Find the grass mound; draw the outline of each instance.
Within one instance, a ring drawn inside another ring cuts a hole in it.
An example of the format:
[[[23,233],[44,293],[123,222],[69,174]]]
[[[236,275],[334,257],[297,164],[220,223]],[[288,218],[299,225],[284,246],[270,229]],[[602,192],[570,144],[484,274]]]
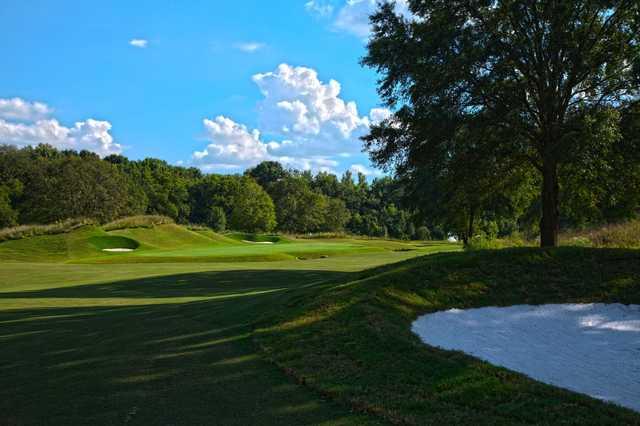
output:
[[[280,308],[278,320],[267,319],[256,338],[268,357],[298,381],[358,411],[371,413],[397,424],[637,424],[640,420],[638,413],[534,381],[524,376],[483,362],[463,354],[427,347],[410,330],[411,322],[421,314],[447,309],[523,304],[603,302],[640,303],[640,253],[630,250],[567,248],[546,251],[525,248],[499,251],[436,254],[365,272],[353,281],[320,287],[313,296],[300,290],[299,296]]]
[[[126,237],[118,236],[105,235],[103,236],[94,236],[89,238],[88,242],[95,247],[101,250],[110,249],[120,249],[118,248],[136,250],[140,245],[137,241]]]
[[[134,216],[122,218],[106,224],[102,227],[106,231],[134,228],[152,228],[155,226],[169,224],[173,224],[174,220],[166,216],[154,215],[141,215],[139,216]]]
[[[118,230],[109,232],[110,235],[126,237],[138,241],[142,246],[147,248],[168,249],[176,249],[193,246],[206,246],[215,244],[221,242],[199,232],[191,231],[182,226],[174,224],[157,225],[152,228],[131,228]]]

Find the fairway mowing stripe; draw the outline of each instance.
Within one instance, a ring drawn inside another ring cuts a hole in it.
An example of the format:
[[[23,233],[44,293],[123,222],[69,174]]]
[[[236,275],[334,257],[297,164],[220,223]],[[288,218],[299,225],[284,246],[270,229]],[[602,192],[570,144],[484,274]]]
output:
[[[0,299],[0,311],[31,309],[31,308],[68,307],[76,307],[119,306],[128,306],[165,305],[214,300],[231,299],[243,297],[263,295],[287,290],[287,288],[280,288],[268,290],[219,296],[191,297],[159,298],[150,299],[146,298],[37,298],[18,298]]]

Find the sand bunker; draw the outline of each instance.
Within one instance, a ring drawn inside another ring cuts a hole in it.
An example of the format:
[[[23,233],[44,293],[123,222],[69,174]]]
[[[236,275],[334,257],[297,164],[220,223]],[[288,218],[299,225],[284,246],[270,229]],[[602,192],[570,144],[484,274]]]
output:
[[[640,411],[640,305],[602,304],[566,304],[557,305],[497,307],[439,312],[423,316],[413,323],[412,330],[427,344],[449,350],[459,350],[489,362],[527,375],[537,380]]]
[[[256,244],[265,244],[270,245],[275,243],[273,242],[266,241],[262,242],[259,242],[244,240],[241,241],[245,243]]]
[[[110,248],[108,249],[104,249],[101,251],[108,252],[112,252],[116,253],[123,252],[130,252],[134,251],[133,249],[125,248]]]

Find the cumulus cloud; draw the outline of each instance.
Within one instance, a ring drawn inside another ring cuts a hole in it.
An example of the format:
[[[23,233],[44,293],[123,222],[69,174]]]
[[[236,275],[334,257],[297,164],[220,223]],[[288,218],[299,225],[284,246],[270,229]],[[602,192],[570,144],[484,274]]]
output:
[[[249,167],[265,160],[276,160],[290,167],[320,171],[332,171],[341,164],[339,160],[360,154],[362,147],[359,137],[366,133],[370,125],[389,117],[390,111],[380,108],[373,108],[368,115],[360,116],[356,103],[341,99],[341,84],[334,80],[322,82],[314,69],[283,64],[273,71],[254,75],[253,79],[264,98],[258,105],[258,120],[260,130],[251,130],[227,117],[219,116],[212,120],[203,120],[210,144],[202,151],[195,152],[192,157],[195,164],[207,170]],[[264,140],[261,134],[268,134],[271,140]]]
[[[135,38],[131,40],[130,39],[129,43],[131,46],[139,48],[146,48],[148,45],[148,40],[144,39],[141,39]]]
[[[72,127],[66,127],[54,118],[38,118],[50,114],[52,110],[45,104],[37,102],[28,102],[21,100],[17,102],[13,99],[0,99],[0,143],[22,146],[42,144],[49,144],[60,149],[89,150],[103,156],[121,152],[123,147],[115,142],[110,132],[112,125],[107,121],[88,119],[84,121],[76,122]],[[20,107],[12,109],[7,107],[3,109],[2,105],[17,105]]]
[[[365,132],[369,125],[369,118],[360,116],[355,102],[343,100],[340,96],[342,86],[335,80],[331,80],[327,83],[321,82],[315,69],[303,67],[293,67],[284,63],[273,72],[257,74],[252,78],[265,98],[259,104],[260,122],[266,132],[285,135],[300,141],[315,141],[332,150],[336,144],[344,146]],[[353,148],[359,149],[361,144],[357,143]]]
[[[306,170],[330,170],[339,162],[320,156],[314,156],[306,158],[283,155],[282,152],[289,146],[294,144],[288,139],[281,142],[270,141],[266,142],[262,140],[260,131],[255,129],[250,130],[244,125],[235,122],[224,116],[219,116],[212,120],[208,119],[203,120],[204,126],[207,132],[207,137],[210,142],[204,150],[193,152],[192,159],[194,164],[207,171],[240,169],[250,167],[267,160],[278,161],[286,166]]]
[[[253,53],[266,47],[266,43],[254,42],[241,42],[243,43],[238,43],[234,44],[234,48],[235,48],[244,52],[249,53]]]
[[[29,121],[43,118],[51,114],[52,110],[45,104],[40,102],[29,102],[17,97],[13,98],[7,99],[0,99],[0,118],[10,120],[14,120]]]

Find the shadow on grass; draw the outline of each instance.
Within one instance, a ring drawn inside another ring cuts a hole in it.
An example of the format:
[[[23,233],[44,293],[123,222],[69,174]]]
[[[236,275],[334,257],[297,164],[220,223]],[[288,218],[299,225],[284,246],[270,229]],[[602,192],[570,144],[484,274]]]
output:
[[[287,291],[245,297],[184,303],[171,303],[170,297],[197,296],[203,297],[283,289],[346,278],[342,273],[306,271],[229,271],[197,273],[100,284],[0,294],[0,304],[3,298],[60,298],[60,308],[0,310],[0,424],[15,425],[46,424],[190,424],[246,425],[251,424],[365,424],[371,420],[350,413],[291,381],[277,368],[259,357],[252,340],[254,325],[265,313],[289,303]],[[162,298],[167,303],[146,306],[73,308],[73,298]]]

